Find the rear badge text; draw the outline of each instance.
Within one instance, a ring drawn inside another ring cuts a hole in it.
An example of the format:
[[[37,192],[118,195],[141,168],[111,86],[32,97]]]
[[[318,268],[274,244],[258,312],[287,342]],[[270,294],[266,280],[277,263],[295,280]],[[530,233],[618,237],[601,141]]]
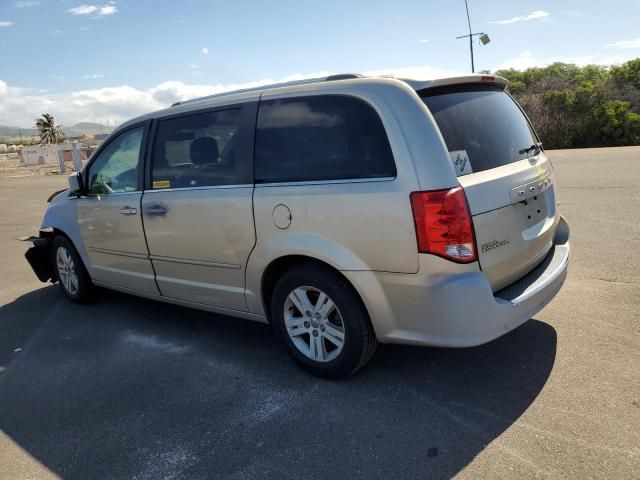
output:
[[[486,253],[498,248],[504,247],[510,243],[508,239],[505,239],[500,241],[496,240],[486,243],[481,246],[482,253]]]

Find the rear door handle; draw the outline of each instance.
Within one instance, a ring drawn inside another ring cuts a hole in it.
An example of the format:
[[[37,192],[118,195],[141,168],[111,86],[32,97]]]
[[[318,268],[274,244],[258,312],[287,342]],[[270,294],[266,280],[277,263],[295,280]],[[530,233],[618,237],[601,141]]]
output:
[[[137,209],[132,207],[126,206],[122,208],[121,208],[119,212],[124,215],[128,216],[137,214]]]
[[[144,213],[148,215],[164,215],[168,212],[168,208],[164,205],[160,204],[152,204],[154,205],[149,205],[144,207]]]

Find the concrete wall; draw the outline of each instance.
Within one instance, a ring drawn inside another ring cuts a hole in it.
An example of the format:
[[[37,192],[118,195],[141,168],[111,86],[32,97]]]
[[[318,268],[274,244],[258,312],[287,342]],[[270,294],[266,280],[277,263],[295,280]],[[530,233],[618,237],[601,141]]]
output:
[[[71,143],[67,143],[43,145],[25,146],[22,149],[22,160],[25,165],[40,165],[44,164],[51,165],[58,165],[58,151],[63,151],[65,160],[72,160],[72,150],[83,148],[81,142],[73,142]]]

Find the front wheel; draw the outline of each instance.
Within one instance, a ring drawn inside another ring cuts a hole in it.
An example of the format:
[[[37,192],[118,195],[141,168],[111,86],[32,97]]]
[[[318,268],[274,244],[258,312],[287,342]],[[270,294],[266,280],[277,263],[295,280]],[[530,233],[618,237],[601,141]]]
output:
[[[341,378],[350,375],[367,363],[375,351],[377,345],[377,341],[366,310],[354,288],[338,273],[320,265],[310,264],[302,264],[287,271],[278,282],[273,293],[271,305],[271,320],[275,333],[286,345],[289,352],[298,363],[308,371],[316,375],[328,378]]]
[[[54,268],[55,276],[63,291],[68,298],[77,303],[83,303],[89,301],[93,289],[93,285],[89,276],[79,255],[74,247],[68,239],[62,236],[56,236],[52,243],[53,264]]]

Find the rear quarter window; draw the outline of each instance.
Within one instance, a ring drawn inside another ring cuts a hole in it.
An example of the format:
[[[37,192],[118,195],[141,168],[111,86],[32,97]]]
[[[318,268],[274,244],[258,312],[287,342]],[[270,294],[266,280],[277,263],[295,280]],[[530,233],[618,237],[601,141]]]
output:
[[[352,97],[336,95],[320,95],[314,96],[267,100],[260,103],[256,132],[255,155],[255,177],[257,183],[389,177],[396,176],[396,168],[387,136],[380,118],[373,108],[362,100]]]
[[[431,112],[442,134],[454,162],[456,157],[467,156],[469,165],[462,171],[456,171],[458,175],[488,170],[527,158],[533,154],[532,145],[537,144],[538,140],[528,121],[514,100],[500,88],[480,85],[461,86],[429,89],[418,92]]]

